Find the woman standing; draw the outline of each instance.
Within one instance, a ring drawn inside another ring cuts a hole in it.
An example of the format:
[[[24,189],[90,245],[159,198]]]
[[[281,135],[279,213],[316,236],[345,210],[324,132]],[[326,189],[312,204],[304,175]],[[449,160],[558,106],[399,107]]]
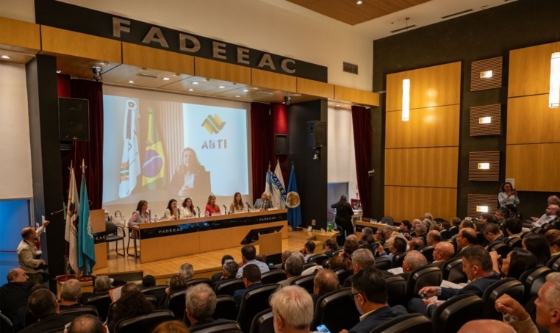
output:
[[[171,199],[168,203],[167,207],[164,213],[164,218],[166,218],[170,220],[179,220],[181,215],[181,214],[177,206],[177,202],[175,199]]]
[[[230,213],[241,212],[244,210],[245,206],[243,203],[242,198],[240,192],[236,192],[234,195],[234,199],[232,203],[230,204],[229,211]]]
[[[500,192],[498,196],[500,207],[504,207],[508,204],[513,204],[511,205],[517,206],[520,202],[519,198],[517,197],[517,193],[510,182],[506,182],[500,187]]]
[[[180,211],[181,216],[186,217],[194,217],[196,216],[195,209],[193,203],[192,198],[188,197],[186,197],[183,202]]]
[[[205,210],[205,215],[207,216],[211,216],[216,213],[220,213],[220,209],[218,205],[216,205],[216,198],[214,195],[210,195],[208,199],[207,204]]]
[[[335,223],[339,226],[343,228],[346,233],[345,238],[349,235],[354,233],[352,222],[351,223],[351,218],[354,213],[350,205],[347,201],[346,195],[342,195],[340,199],[337,203],[331,205],[331,209],[332,208],[336,209]]]

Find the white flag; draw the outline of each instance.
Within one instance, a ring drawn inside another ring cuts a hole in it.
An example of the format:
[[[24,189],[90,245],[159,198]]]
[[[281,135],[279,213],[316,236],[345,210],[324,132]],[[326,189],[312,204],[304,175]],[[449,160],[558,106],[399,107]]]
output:
[[[73,167],[70,171],[70,183],[69,187],[67,208],[66,215],[65,239],[69,244],[69,263],[70,265],[77,275],[79,275],[78,263],[77,230],[77,223],[79,208],[79,201],[77,187]]]
[[[273,187],[272,200],[275,207],[281,208],[285,208],[286,193],[285,189],[285,185],[279,163],[279,160],[277,160],[277,164],[275,169],[273,178],[273,183],[272,181]],[[274,179],[275,175],[276,179]]]
[[[124,143],[120,174],[119,197],[122,198],[129,196],[131,194],[137,183],[137,178],[141,171],[137,136],[135,128],[137,103],[133,100],[127,100],[124,122],[123,135],[123,139]]]

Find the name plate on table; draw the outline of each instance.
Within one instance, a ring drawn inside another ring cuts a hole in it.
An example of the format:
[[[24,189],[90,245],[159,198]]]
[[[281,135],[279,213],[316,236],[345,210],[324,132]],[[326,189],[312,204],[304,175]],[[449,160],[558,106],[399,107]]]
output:
[[[249,225],[274,222],[287,220],[287,213],[279,213],[277,214],[242,217],[238,218],[233,217],[229,219],[223,219],[214,221],[185,224],[181,224],[170,226],[159,227],[143,229],[139,230],[141,234],[140,239],[146,239],[169,236],[202,231],[209,230],[214,230]]]

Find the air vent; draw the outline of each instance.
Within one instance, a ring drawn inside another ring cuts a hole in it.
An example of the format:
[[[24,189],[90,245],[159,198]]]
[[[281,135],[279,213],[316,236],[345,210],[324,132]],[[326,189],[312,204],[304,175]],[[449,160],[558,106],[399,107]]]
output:
[[[448,15],[441,17],[441,19],[445,19],[456,16],[467,13],[474,11],[471,9],[463,11]]]
[[[353,64],[345,62],[343,62],[343,71],[346,72],[354,74],[358,74],[358,65]]]
[[[159,78],[157,77],[159,76],[146,74],[140,73],[135,74],[138,76],[152,78]]]
[[[391,31],[389,32],[394,33],[403,31],[416,27],[416,25],[412,25],[407,27],[406,27]]]

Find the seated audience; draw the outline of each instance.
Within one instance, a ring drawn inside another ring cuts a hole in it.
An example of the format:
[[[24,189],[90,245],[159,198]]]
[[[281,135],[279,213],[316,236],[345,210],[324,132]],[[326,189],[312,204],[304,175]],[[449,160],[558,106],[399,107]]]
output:
[[[449,260],[454,257],[455,251],[455,250],[452,244],[448,242],[439,242],[434,248],[433,254],[433,258],[434,260],[431,265],[439,267],[441,269],[446,261]]]
[[[18,309],[27,305],[27,300],[30,295],[30,291],[35,284],[32,282],[28,282],[28,277],[25,271],[20,268],[15,268],[8,271],[7,278],[8,283],[0,287],[0,311],[12,321],[14,321],[18,311]]]
[[[398,232],[399,231],[402,235],[410,234],[412,226],[409,220],[403,220],[399,226]]]
[[[107,333],[107,328],[103,324],[98,317],[88,314],[84,314],[86,315],[81,315],[73,319],[66,333]]]
[[[347,239],[344,244],[343,251],[339,253],[339,256],[341,256],[345,262],[344,265],[350,267],[351,265],[351,257],[352,253],[358,249],[359,249],[359,245],[357,241],[355,240],[350,239],[350,240]]]
[[[338,245],[336,241],[332,239],[327,239],[325,242],[325,247],[324,254],[326,254],[329,259],[332,256],[333,252],[339,249]],[[285,252],[290,252],[288,251],[284,251],[284,252],[282,255],[283,257]]]
[[[411,272],[419,268],[427,265],[427,260],[425,256],[418,251],[414,250],[408,253],[405,257],[402,265],[403,273],[399,274],[401,276],[406,280],[407,280]]]
[[[335,290],[339,289],[339,279],[336,273],[330,270],[324,269],[326,270],[320,270],[315,276],[314,281],[313,294],[311,295],[313,300],[313,304],[315,305],[320,297],[326,294]]]
[[[63,330],[66,324],[71,322],[74,318],[73,316],[61,315],[59,313],[59,305],[54,294],[47,289],[43,288],[35,291],[34,293],[29,296],[28,302],[29,310],[38,320],[37,322],[26,327],[19,332],[24,333],[35,333],[58,329]]]
[[[416,237],[416,226],[422,224],[422,221],[419,219],[413,219],[412,223],[411,224],[411,229],[410,236],[412,237]]]
[[[175,275],[170,278],[169,283],[169,287],[166,288],[165,291],[168,295],[176,291],[186,288],[186,280],[184,279],[179,275]]]
[[[180,266],[180,270],[179,273],[180,277],[186,281],[190,279],[194,276],[194,268],[191,264],[187,263],[185,263]]]
[[[505,238],[499,228],[497,224],[491,223],[487,223],[484,227],[482,231],[481,231],[488,243],[486,246],[488,249],[495,245],[500,243],[504,243],[506,239]]]
[[[236,276],[237,278],[241,278],[243,275],[243,271],[246,266],[250,264],[256,265],[260,269],[261,274],[269,271],[269,268],[267,264],[259,261],[255,259],[256,257],[256,248],[252,245],[245,245],[241,250],[242,258],[242,262]]]
[[[522,241],[522,245],[523,249],[528,250],[536,256],[537,260],[537,264],[540,265],[546,266],[551,257],[550,248],[548,243],[542,235],[538,234],[529,234],[524,237]]]
[[[512,327],[505,323],[494,319],[481,319],[470,321],[464,324],[457,333],[515,333],[515,331]]]
[[[505,224],[506,230],[509,236],[507,237],[511,238],[516,237],[521,237],[523,225],[522,221],[518,219],[510,219],[505,221]]]
[[[443,220],[441,223],[442,230],[449,230],[451,226],[450,222],[446,220]]]
[[[540,218],[535,217],[531,217],[532,221],[533,220],[532,224],[534,228],[541,227],[555,219],[558,215],[560,211],[560,209],[559,205],[553,204],[548,206],[545,212]]]
[[[257,254],[255,257],[256,260],[264,263],[267,264],[267,258],[265,254]]]
[[[273,317],[273,325],[275,333],[306,333],[310,332],[310,325],[313,319],[313,302],[311,297],[305,289],[297,286],[290,286],[280,289],[273,294],[270,299],[270,305],[272,309]]]
[[[424,215],[424,219],[427,219],[431,221],[434,221],[433,215],[430,213],[425,213]]]
[[[333,256],[328,262],[328,269],[334,271],[341,268],[346,270],[350,270],[352,269],[352,265],[351,260],[347,260],[345,259],[341,256]]]
[[[462,255],[462,251],[476,244],[477,239],[475,230],[471,228],[463,228],[458,231],[457,238],[456,237],[457,249],[458,251],[456,252],[455,257],[461,257]]]
[[[453,296],[457,295],[470,293],[482,297],[485,289],[493,283],[500,280],[500,275],[493,271],[492,260],[488,251],[479,245],[466,247],[461,253],[463,267],[463,271],[471,282],[461,289],[448,288],[436,286],[425,287],[420,290],[418,294],[424,294],[429,297],[438,295],[438,299],[446,300]],[[409,311],[423,314],[431,317],[437,305],[433,299],[429,298],[425,300],[418,298],[413,298],[409,303]]]
[[[174,320],[170,321],[166,321],[158,325],[152,332],[153,333],[190,333],[190,331],[187,327],[182,321],[178,320]]]
[[[388,292],[386,282],[384,277],[380,270],[374,268],[372,269],[365,269],[357,273],[353,279],[352,284],[352,295],[354,299],[356,307],[361,315],[359,323],[349,330],[349,333],[359,333],[368,332],[383,323],[406,314],[406,310],[400,305],[393,307],[388,306],[387,302],[388,298]]]
[[[392,260],[395,254],[400,253],[406,252],[407,244],[407,242],[401,238],[396,237],[391,240],[393,241],[389,241],[389,249],[390,253],[386,254],[383,247],[379,246],[378,246],[377,250],[380,256],[382,257],[386,257],[390,260]]]
[[[420,224],[417,224],[415,228],[415,235],[414,237],[418,238],[422,238],[424,241],[425,244],[425,240],[427,233],[427,228],[425,224],[423,223]]]
[[[27,302],[26,305],[19,308],[17,314],[15,318],[12,322],[13,322],[13,329],[14,333],[16,333],[23,329],[24,327],[32,324],[38,321],[35,316],[28,314],[29,308]],[[35,284],[30,291],[30,295],[36,291],[40,289],[49,289],[43,284]]]
[[[242,279],[246,289],[236,290],[233,295],[233,299],[238,309],[244,296],[247,291],[262,286],[261,279],[261,272],[258,266],[254,264],[247,264],[242,272]]]
[[[504,319],[507,317],[510,320],[509,323],[518,333],[536,333],[540,330],[535,326],[538,325],[552,333],[560,332],[560,320],[558,319],[560,315],[560,273],[554,273],[547,274],[546,283],[542,286],[538,292],[538,297],[535,301],[537,315],[534,323],[529,315],[525,310],[524,306],[520,304],[509,295],[505,294],[498,298],[495,303],[495,307],[497,311],[505,314]]]
[[[438,231],[438,232],[442,230],[443,228],[435,221],[431,221],[429,226],[428,229],[428,230],[432,231]]]
[[[366,236],[362,237],[362,241],[363,243],[360,248],[367,249],[371,251],[374,255],[376,252],[377,244],[373,236],[371,235],[364,235]]]
[[[408,250],[417,250],[423,247],[424,247],[424,240],[425,239],[416,237],[417,238],[412,238],[408,243]]]
[[[365,236],[370,235],[373,237],[374,233],[373,234],[373,229],[369,227],[364,227],[361,232],[362,236],[361,240],[359,241],[359,245],[363,245],[364,241],[363,241]]]
[[[300,253],[304,255],[304,262],[306,263],[310,257],[314,255],[315,248],[316,246],[314,241],[310,240],[305,243],[304,248],[300,250]]]
[[[121,296],[121,297],[118,301],[118,306],[116,306],[113,312],[113,316],[112,321],[109,322],[108,326],[110,332],[114,332],[118,322],[123,319],[132,318],[148,314],[153,312],[153,308],[151,303],[147,300],[143,294],[138,291],[131,291]]]
[[[461,223],[462,223],[462,220],[458,217],[453,217],[451,220],[451,224],[450,228],[453,227],[459,228]]]
[[[81,290],[81,283],[76,279],[70,279],[62,283],[60,291],[60,299],[59,306],[61,310],[67,308],[78,307],[82,305],[79,302],[82,293]]]
[[[343,287],[350,287],[352,283],[353,276],[363,269],[368,268],[375,268],[375,260],[373,254],[370,250],[364,249],[358,249],[353,253],[351,258],[352,262],[352,267],[353,275],[349,276],[343,283]]]
[[[548,230],[545,234],[545,236],[544,236],[548,243],[550,248],[551,256],[553,256],[560,253],[560,230]]]
[[[222,265],[222,274],[220,277],[220,279],[216,280],[213,284],[214,287],[222,281],[226,280],[235,279],[239,268],[238,264],[233,261],[228,261]]]
[[[434,246],[440,242],[441,240],[441,235],[440,231],[436,230],[430,230],[427,235],[426,240],[428,246]]]
[[[98,275],[95,279],[93,293],[87,292],[83,292],[79,302],[84,305],[90,297],[109,294],[109,290],[113,288],[112,284],[114,280],[105,275]]]
[[[293,280],[301,276],[303,271],[304,259],[302,254],[294,251],[286,261],[285,266],[285,272],[288,279],[280,281],[277,283],[282,287],[290,285]]]
[[[217,303],[217,297],[213,290],[205,283],[201,283],[191,287],[187,290],[186,297],[186,314],[191,324],[190,329],[196,328],[202,325],[214,322],[213,316]]]
[[[502,260],[501,272],[500,272],[498,260],[500,256],[494,251],[490,252],[493,264],[493,271],[500,273],[505,278],[514,278],[518,280],[522,273],[537,266],[537,258],[530,252],[526,250],[515,248]]]
[[[503,207],[502,207],[497,210],[496,211],[494,215],[496,222],[499,223],[503,221],[509,217],[509,211],[507,208]]]
[[[146,289],[147,288],[156,286],[156,280],[154,276],[152,275],[147,275],[143,277],[142,282],[142,289]]]

